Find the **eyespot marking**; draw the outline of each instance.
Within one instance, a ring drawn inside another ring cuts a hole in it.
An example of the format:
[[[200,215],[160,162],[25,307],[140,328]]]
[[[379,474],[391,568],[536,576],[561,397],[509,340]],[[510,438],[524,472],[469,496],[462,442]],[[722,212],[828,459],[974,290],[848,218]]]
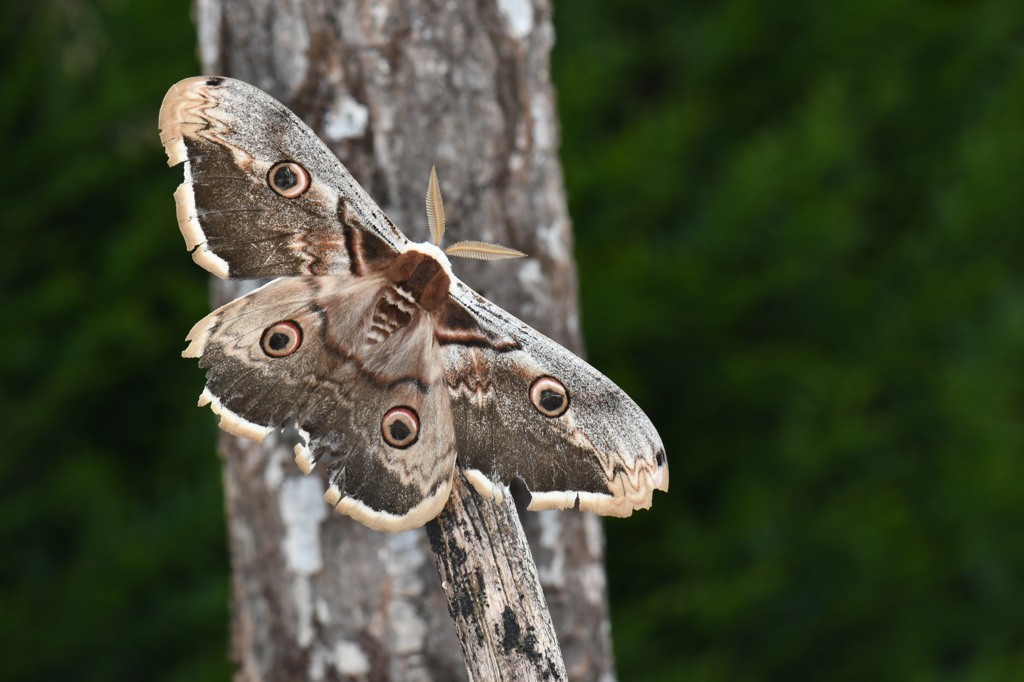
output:
[[[387,444],[398,449],[404,449],[414,444],[418,438],[419,432],[419,419],[416,411],[409,407],[402,406],[393,408],[386,413],[382,419],[381,426],[382,437]]]
[[[288,199],[293,199],[297,198],[307,191],[310,185],[310,177],[307,171],[299,164],[291,161],[280,161],[269,169],[267,177],[268,185],[278,194]]]
[[[290,320],[286,320],[275,323],[266,329],[261,338],[261,348],[266,355],[275,358],[287,357],[297,351],[302,342],[302,331],[298,324]]]
[[[534,381],[530,388],[529,395],[534,407],[543,415],[550,418],[558,417],[565,413],[569,405],[569,395],[563,384],[553,377],[543,376]]]

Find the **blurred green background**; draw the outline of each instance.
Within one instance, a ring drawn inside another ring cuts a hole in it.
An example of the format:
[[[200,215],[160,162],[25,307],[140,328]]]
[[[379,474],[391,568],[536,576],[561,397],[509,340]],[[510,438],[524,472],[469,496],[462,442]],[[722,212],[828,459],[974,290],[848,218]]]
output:
[[[615,653],[623,680],[1024,680],[1024,277],[1024,5],[1018,0],[931,2],[895,0],[664,2],[556,0],[557,45],[553,56],[590,358],[645,406],[666,441],[672,468],[672,494],[657,496],[654,510],[607,523]],[[10,325],[0,366],[0,679],[227,679],[227,567],[214,419],[193,407],[203,377],[179,359],[184,332],[207,310],[206,281],[180,247],[170,195],[181,173],[166,168],[155,130],[156,110],[168,85],[198,71],[187,4],[41,0],[4,4],[0,22],[0,127],[9,176],[1,185],[0,311]]]

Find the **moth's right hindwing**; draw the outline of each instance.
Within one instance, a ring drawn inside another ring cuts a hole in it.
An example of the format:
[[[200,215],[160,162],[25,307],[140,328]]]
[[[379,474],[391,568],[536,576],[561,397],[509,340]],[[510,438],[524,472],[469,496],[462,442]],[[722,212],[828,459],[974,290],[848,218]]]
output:
[[[524,482],[531,494],[530,510],[576,508],[614,516],[629,516],[634,509],[650,507],[654,489],[668,490],[668,468],[662,441],[645,413],[612,381],[572,353],[460,284],[454,292],[455,303],[477,323],[472,334],[466,321],[460,333],[441,333],[445,371],[452,398],[452,409],[460,466],[481,495],[498,496],[516,477]]]

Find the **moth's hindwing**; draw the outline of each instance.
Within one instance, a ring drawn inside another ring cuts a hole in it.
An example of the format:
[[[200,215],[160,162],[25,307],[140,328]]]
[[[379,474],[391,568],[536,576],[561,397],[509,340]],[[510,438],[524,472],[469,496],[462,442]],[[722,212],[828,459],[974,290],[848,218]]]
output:
[[[442,335],[446,379],[450,392],[460,466],[482,496],[500,495],[515,477],[524,482],[531,494],[529,510],[576,508],[614,516],[629,516],[635,508],[650,508],[653,490],[668,490],[668,466],[660,436],[642,410],[612,381],[572,353],[462,285],[456,288],[454,299],[484,333],[473,339],[464,332]]]
[[[184,356],[199,358],[208,375],[204,397],[221,416],[221,426],[231,433],[258,439],[285,423],[294,423],[303,440],[296,447],[296,461],[306,473],[322,463],[330,480],[326,498],[339,510],[375,529],[394,531],[420,526],[441,511],[451,487],[456,453],[449,400],[429,318],[410,307],[407,323],[386,333],[387,322],[380,323],[380,311],[388,307],[390,287],[380,278],[307,277],[281,278],[214,311],[193,328]]]

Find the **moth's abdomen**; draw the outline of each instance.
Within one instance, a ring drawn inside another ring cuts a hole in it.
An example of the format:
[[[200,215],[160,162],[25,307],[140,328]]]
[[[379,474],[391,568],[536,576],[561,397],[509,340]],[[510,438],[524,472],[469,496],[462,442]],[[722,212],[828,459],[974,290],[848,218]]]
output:
[[[381,343],[397,331],[410,323],[418,311],[418,307],[411,294],[397,286],[393,285],[384,289],[374,308],[366,341],[371,345]]]

